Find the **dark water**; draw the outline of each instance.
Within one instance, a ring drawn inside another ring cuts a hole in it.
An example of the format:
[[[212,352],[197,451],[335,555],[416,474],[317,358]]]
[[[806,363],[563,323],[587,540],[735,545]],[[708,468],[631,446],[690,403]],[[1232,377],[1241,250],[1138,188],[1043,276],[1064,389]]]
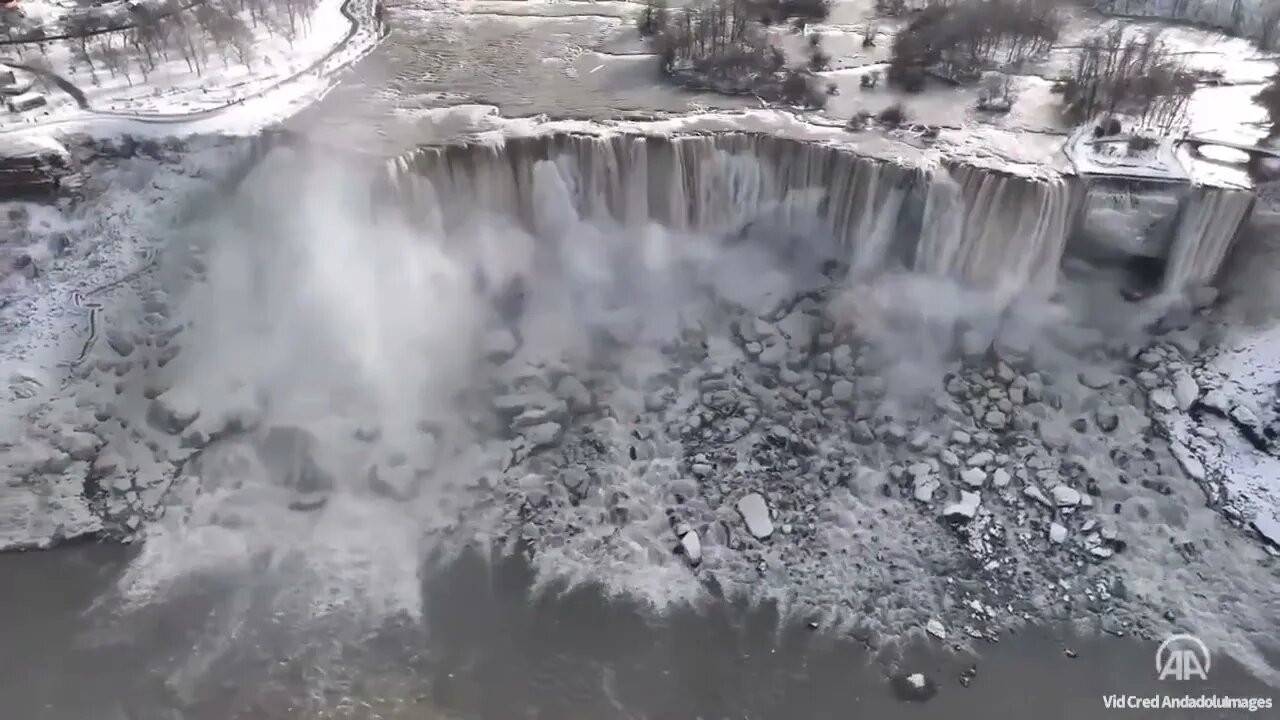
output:
[[[24,720],[106,718],[464,718],[469,720],[649,718],[1082,718],[1099,717],[1104,693],[1276,695],[1224,657],[1215,657],[1209,683],[1159,681],[1154,666],[1154,643],[1108,637],[1082,638],[1046,629],[1027,631],[982,648],[979,657],[948,651],[935,640],[873,657],[861,641],[796,621],[783,622],[775,609],[711,600],[700,608],[657,614],[637,605],[607,600],[591,588],[531,597],[529,567],[517,558],[490,562],[474,555],[426,575],[422,621],[401,620],[358,631],[341,616],[305,623],[286,621],[267,604],[225,602],[262,579],[225,579],[121,618],[105,600],[130,554],[126,548],[91,546],[0,557],[0,717]],[[924,673],[938,683],[938,695],[924,703],[901,702],[886,679],[893,670]],[[1229,717],[1214,711],[1126,711],[1138,717]],[[959,680],[971,665],[978,670],[967,688]],[[212,649],[220,656],[211,662],[192,662]]]

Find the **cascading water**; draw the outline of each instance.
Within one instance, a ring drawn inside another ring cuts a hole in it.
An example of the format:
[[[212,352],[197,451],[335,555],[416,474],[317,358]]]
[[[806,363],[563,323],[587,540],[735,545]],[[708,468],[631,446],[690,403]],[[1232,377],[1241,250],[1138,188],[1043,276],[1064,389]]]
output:
[[[1205,187],[1195,187],[1180,205],[1170,247],[1162,287],[1164,293],[1178,293],[1194,285],[1211,283],[1224,263],[1241,228],[1248,221],[1254,205],[1254,195],[1250,191]]]
[[[1060,178],[1046,181],[1021,178],[968,166],[938,169],[932,177],[925,205],[923,227],[912,266],[917,271],[956,279],[989,290],[998,298],[1006,298],[1032,287],[1046,296],[1052,292],[1061,258],[1083,203],[1083,187]]]
[[[669,138],[620,135],[607,136],[569,135],[508,139],[503,144],[421,149],[393,161],[389,171],[394,183],[427,213],[446,208],[432,226],[459,224],[474,210],[507,215],[544,237],[558,232],[553,219],[571,206],[578,217],[592,221],[609,220],[631,228],[653,221],[671,230],[726,235],[751,227],[767,227],[782,234],[802,232],[812,247],[827,241],[830,254],[861,275],[901,264],[912,270],[962,281],[1008,297],[1032,285],[1051,291],[1057,267],[1082,205],[1083,190],[1064,179],[1029,179],[968,166],[923,171],[857,155],[837,147],[759,135],[731,134]],[[920,204],[918,197],[925,196],[918,237],[904,213]]]

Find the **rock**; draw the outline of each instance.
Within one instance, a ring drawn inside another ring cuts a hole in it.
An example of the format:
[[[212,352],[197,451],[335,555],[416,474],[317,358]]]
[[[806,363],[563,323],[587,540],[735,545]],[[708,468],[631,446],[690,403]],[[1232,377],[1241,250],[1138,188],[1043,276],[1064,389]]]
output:
[[[1118,428],[1119,422],[1119,416],[1114,410],[1109,407],[1101,407],[1095,410],[1094,419],[1097,426],[1102,432],[1109,433],[1114,431]]]
[[[931,619],[926,624],[925,628],[928,634],[945,641],[947,634],[946,629],[942,622],[936,619]]]
[[[1057,522],[1053,522],[1050,526],[1048,533],[1049,538],[1053,543],[1058,544],[1065,542],[1068,533],[1067,528]]]
[[[967,464],[971,467],[982,467],[994,462],[994,455],[989,451],[984,450],[971,455],[968,459]]]
[[[993,471],[992,478],[994,487],[999,488],[1007,487],[1011,480],[1011,474],[1002,468]]]
[[[1037,487],[1033,485],[1026,485],[1023,489],[1023,494],[1028,497],[1036,501],[1046,507],[1053,507],[1054,503]]]
[[[987,476],[985,471],[976,467],[970,467],[960,473],[961,480],[966,484],[974,488],[981,488],[985,483]]]
[[[1199,386],[1189,373],[1184,370],[1176,372],[1173,378],[1173,396],[1179,410],[1186,411],[1191,407],[1199,396]]]
[[[875,440],[875,436],[869,425],[866,421],[859,421],[852,427],[852,439],[859,444],[872,444]]]
[[[1205,470],[1202,463],[1191,452],[1182,442],[1172,442],[1170,445],[1171,452],[1188,476],[1195,480],[1200,481],[1204,480],[1206,476]]]
[[[1089,368],[1079,373],[1077,377],[1081,385],[1089,389],[1100,390],[1109,387],[1114,381],[1114,376],[1111,372],[1098,368]]]
[[[924,452],[928,447],[932,438],[929,432],[922,429],[912,434],[908,442],[908,447],[915,452]]]
[[[832,387],[832,397],[838,402],[847,402],[853,397],[854,389],[853,383],[847,380],[842,379],[836,381]]]
[[[918,478],[914,484],[913,489],[913,495],[917,501],[928,503],[932,501],[933,494],[941,485],[935,478],[927,477],[922,479]]]
[[[1069,507],[1081,504],[1082,498],[1081,494],[1075,489],[1065,485],[1060,484],[1053,487],[1051,491],[1055,504],[1060,507]]]
[[[943,516],[947,519],[954,522],[966,522],[973,519],[980,504],[980,496],[976,493],[961,490],[961,500],[946,506],[943,511]]]
[[[1152,391],[1149,397],[1152,404],[1159,409],[1166,411],[1174,409],[1178,403],[1173,394],[1168,389],[1162,388]]]
[[[758,493],[751,493],[738,501],[736,507],[751,534],[758,539],[768,539],[772,534],[774,529],[767,504],[763,496]]]
[[[995,429],[1002,429],[1006,427],[1007,423],[1007,416],[1002,412],[998,410],[990,410],[984,417],[984,423],[989,427]]]
[[[176,389],[171,389],[156,397],[152,402],[147,415],[148,424],[158,430],[173,435],[178,435],[188,426],[199,417],[200,411],[195,399],[188,394]]]
[[[899,674],[892,677],[891,684],[895,695],[900,701],[909,702],[925,702],[937,695],[937,687],[934,682],[921,673],[912,673],[910,674]]]
[[[559,423],[548,421],[525,427],[521,429],[520,433],[533,449],[539,449],[549,447],[558,443],[563,433],[563,428]]]
[[[967,432],[960,430],[954,430],[951,435],[951,443],[959,445],[968,445],[971,441],[971,436]]]
[[[1250,523],[1251,527],[1260,535],[1263,540],[1271,545],[1275,549],[1280,550],[1280,517],[1273,513],[1268,513],[1264,510],[1258,512]]]
[[[680,537],[680,546],[681,552],[692,567],[696,567],[701,563],[702,557],[702,546],[699,534],[695,531],[690,530]]]

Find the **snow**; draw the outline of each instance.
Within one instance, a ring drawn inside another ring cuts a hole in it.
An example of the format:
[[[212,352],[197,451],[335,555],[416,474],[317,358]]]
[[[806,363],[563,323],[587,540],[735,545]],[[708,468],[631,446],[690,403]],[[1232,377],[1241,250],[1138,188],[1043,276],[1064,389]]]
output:
[[[372,3],[367,0],[320,0],[311,18],[301,21],[295,41],[269,31],[266,22],[255,26],[246,12],[239,13],[252,36],[246,42],[253,54],[242,64],[233,49],[217,46],[210,37],[198,37],[207,55],[205,68],[198,71],[175,53],[167,60],[159,59],[144,81],[135,62],[128,74],[113,74],[99,66],[96,72],[74,62],[72,44],[66,41],[48,42],[42,54],[30,49],[21,60],[63,76],[83,92],[90,108],[85,110],[52,83],[36,82],[48,97],[49,105],[35,111],[0,116],[0,133],[50,129],[73,132],[91,126],[95,131],[124,132],[142,136],[179,135],[201,132],[253,133],[319,99],[334,85],[336,73],[374,48],[380,37],[372,19]],[[352,14],[363,19],[346,45],[342,44],[353,25],[341,10],[350,1]]]
[[[1212,431],[1213,437],[1206,438],[1195,431],[1195,422],[1190,416],[1179,413],[1165,413],[1164,418],[1169,425],[1174,456],[1191,477],[1216,479],[1222,483],[1226,504],[1256,526],[1270,528],[1280,521],[1280,457],[1262,452],[1253,447],[1229,420],[1207,415],[1201,415],[1200,424]],[[1214,378],[1216,386],[1204,396],[1214,407],[1233,408],[1230,414],[1242,417],[1260,417],[1271,405],[1280,376],[1280,324],[1243,331],[1223,345],[1204,366],[1205,376]]]

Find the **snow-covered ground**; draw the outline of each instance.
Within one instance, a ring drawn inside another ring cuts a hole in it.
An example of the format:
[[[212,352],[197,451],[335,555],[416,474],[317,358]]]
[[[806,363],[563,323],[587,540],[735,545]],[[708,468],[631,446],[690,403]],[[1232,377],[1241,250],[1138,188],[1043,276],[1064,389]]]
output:
[[[335,83],[335,73],[371,51],[382,35],[374,19],[372,0],[317,0],[311,13],[304,6],[292,20],[284,4],[266,5],[264,9],[210,0],[215,18],[196,23],[199,7],[182,12],[185,26],[171,30],[170,46],[147,49],[131,46],[128,31],[92,35],[83,46],[72,40],[8,46],[0,57],[35,70],[13,69],[21,80],[46,96],[47,104],[37,109],[0,115],[0,133],[50,129],[62,133],[90,127],[152,135],[168,135],[198,132],[251,132],[287,116],[321,97]],[[140,129],[138,123],[120,120],[172,125],[150,130]],[[60,86],[54,75],[73,86],[80,97]]]

